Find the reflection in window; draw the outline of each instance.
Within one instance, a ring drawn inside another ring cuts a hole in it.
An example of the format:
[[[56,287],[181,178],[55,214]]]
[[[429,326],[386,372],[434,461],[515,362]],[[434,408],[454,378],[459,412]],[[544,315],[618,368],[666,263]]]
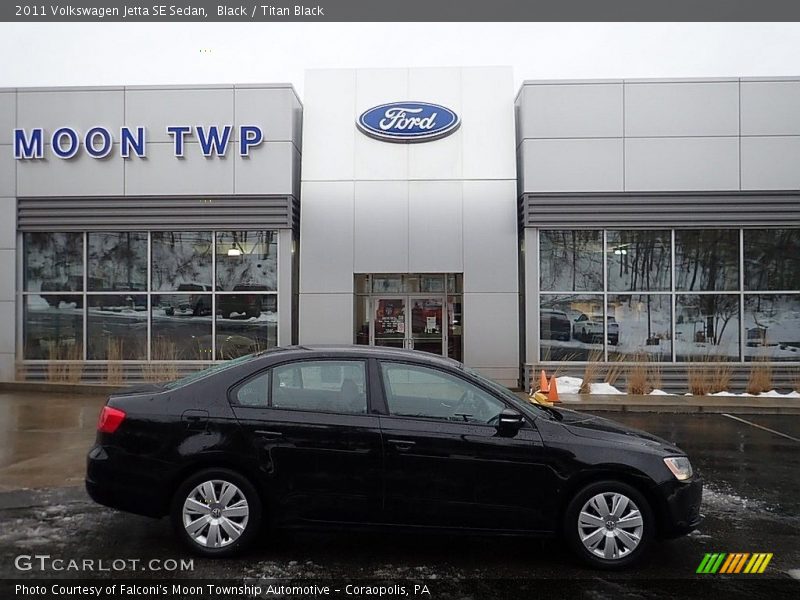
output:
[[[309,361],[274,367],[272,379],[272,407],[279,408],[326,412],[349,413],[367,413],[365,366],[362,361]]]
[[[88,241],[88,289],[94,291],[147,291],[147,232],[90,232],[87,237]]]
[[[82,305],[83,295],[31,295],[25,296],[23,320],[24,352],[25,359],[53,360],[83,360],[83,309]]]
[[[151,244],[152,262],[152,289],[162,291],[211,291],[212,277],[212,232],[153,232]]]
[[[653,231],[630,230],[626,231],[607,231],[607,242],[608,291],[666,291],[670,290],[671,256],[670,231]]]
[[[540,288],[544,291],[603,291],[603,240],[602,231],[559,230],[557,231],[540,231]]]
[[[577,294],[542,294],[540,300],[540,332],[541,360],[572,361],[601,360],[603,355],[604,325],[603,297],[599,295]],[[609,324],[609,337],[615,333],[613,324]]]
[[[676,289],[692,291],[718,291],[739,289],[739,230],[679,230],[675,232],[676,276]]]
[[[240,406],[266,408],[268,405],[270,376],[269,370],[249,380],[236,391],[236,401]]]
[[[159,294],[152,296],[151,316],[152,320],[152,327],[151,359],[159,361],[186,360],[212,360],[212,314],[195,314],[195,310],[184,309],[186,300],[191,297],[184,294]]]
[[[689,361],[704,357],[712,357],[722,360],[739,360],[739,295],[712,294],[696,295],[683,294],[676,297],[676,318],[675,333],[676,357],[678,361]]]
[[[222,294],[217,296],[216,346],[216,359],[225,360],[271,348],[277,346],[278,317],[277,298],[276,294],[246,296]]]
[[[744,320],[745,334],[745,360],[765,359],[779,361],[800,361],[800,295],[753,294],[745,296]]]
[[[65,291],[83,291],[83,233],[24,233],[24,287],[26,291],[42,292]]]
[[[92,360],[145,360],[147,356],[147,295],[88,295],[87,328],[87,359]]]
[[[800,229],[762,229],[760,230],[744,230],[744,277],[746,290],[763,290],[800,291]]]
[[[449,374],[424,367],[392,363],[382,363],[381,365],[388,406],[391,415],[432,418],[458,422],[467,422],[487,424],[494,422],[505,407],[503,403],[474,385]]]
[[[278,236],[276,231],[232,231],[228,232],[216,232],[216,268],[217,290],[231,291],[248,290],[273,291],[277,290],[277,268]]]
[[[642,294],[608,295],[609,352],[613,351],[616,356],[643,356],[652,361],[671,361],[672,344],[671,327],[671,303],[669,295]],[[614,360],[615,356],[610,356],[610,360]]]

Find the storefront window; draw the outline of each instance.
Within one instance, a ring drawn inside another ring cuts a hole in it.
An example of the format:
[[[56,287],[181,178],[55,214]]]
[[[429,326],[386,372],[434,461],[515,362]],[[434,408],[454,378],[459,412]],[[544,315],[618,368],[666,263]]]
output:
[[[277,269],[278,239],[277,231],[193,232],[158,232],[25,233],[23,239],[23,358],[30,360],[143,360],[166,361],[227,359],[278,345]],[[215,252],[218,292],[214,291]],[[88,289],[84,291],[84,270]]]
[[[676,300],[675,333],[676,357],[679,362],[712,358],[720,360],[739,360],[739,296],[731,294],[678,294]]]
[[[767,359],[773,361],[800,361],[800,295],[772,294],[749,294],[745,296],[744,317],[744,350],[745,360]]]
[[[547,361],[573,361],[602,360],[604,348],[603,343],[605,333],[603,301],[603,295],[573,294],[542,294],[540,313],[540,359]]]
[[[23,267],[25,291],[42,292],[83,291],[83,233],[42,233],[24,233]]]
[[[225,360],[277,346],[278,311],[276,295],[218,294],[216,298],[217,304],[216,335],[216,359]]]
[[[31,294],[25,296],[23,311],[24,358],[28,359],[45,360],[81,360],[83,356],[83,295],[47,295]]]
[[[607,231],[607,251],[608,285],[609,291],[669,291],[671,284],[671,236],[670,231],[627,230],[627,231]]]
[[[147,356],[147,295],[88,295],[87,326],[87,359],[92,360],[145,360]]]
[[[759,230],[744,230],[744,274],[746,290],[784,291],[800,291],[800,229],[761,229]]]
[[[608,296],[608,342],[609,360],[615,360],[619,357],[643,359],[650,361],[672,361],[671,308],[670,296],[662,294],[616,294]]]
[[[676,289],[683,291],[725,291],[739,289],[739,230],[708,230],[679,230],[675,233],[676,275]]]
[[[277,269],[278,237],[276,231],[231,231],[216,233],[216,291],[277,291]]]
[[[558,231],[540,231],[540,290],[545,291],[603,291],[603,240],[602,231],[558,230]]]
[[[147,232],[90,232],[87,237],[88,257],[88,291],[147,291]]]
[[[187,291],[192,292],[211,291],[212,279],[212,232],[152,232],[152,262],[151,266],[152,278],[152,289],[160,291]]]

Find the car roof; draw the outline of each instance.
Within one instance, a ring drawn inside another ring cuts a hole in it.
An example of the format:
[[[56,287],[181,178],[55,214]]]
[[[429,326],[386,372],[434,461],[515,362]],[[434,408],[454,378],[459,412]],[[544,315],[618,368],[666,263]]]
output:
[[[326,345],[317,344],[313,345],[301,345],[272,348],[259,354],[259,356],[274,358],[281,354],[320,356],[330,357],[335,356],[352,356],[405,360],[411,360],[454,367],[463,368],[462,364],[456,360],[422,351],[398,348],[368,346],[364,345]]]

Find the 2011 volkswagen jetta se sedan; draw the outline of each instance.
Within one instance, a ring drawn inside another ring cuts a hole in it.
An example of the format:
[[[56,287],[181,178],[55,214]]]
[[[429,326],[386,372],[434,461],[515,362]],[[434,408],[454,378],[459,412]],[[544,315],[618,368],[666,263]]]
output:
[[[88,455],[86,487],[93,499],[101,504],[152,517],[170,516],[179,536],[198,554],[229,557],[254,541],[262,524],[283,528],[329,526],[431,529],[477,533],[561,536],[581,559],[599,568],[621,568],[639,560],[653,540],[685,534],[699,524],[702,484],[684,453],[672,443],[601,418],[526,402],[505,388],[453,360],[420,352],[362,347],[296,347],[277,349],[220,364],[175,382],[112,394],[100,415],[96,443]]]

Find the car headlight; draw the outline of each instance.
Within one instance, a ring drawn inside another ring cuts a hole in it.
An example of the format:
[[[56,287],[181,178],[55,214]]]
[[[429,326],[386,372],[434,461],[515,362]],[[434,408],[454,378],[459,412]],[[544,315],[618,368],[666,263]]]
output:
[[[677,456],[675,457],[667,457],[663,459],[666,465],[676,478],[680,481],[684,481],[692,477],[693,471],[688,457],[684,456]]]

